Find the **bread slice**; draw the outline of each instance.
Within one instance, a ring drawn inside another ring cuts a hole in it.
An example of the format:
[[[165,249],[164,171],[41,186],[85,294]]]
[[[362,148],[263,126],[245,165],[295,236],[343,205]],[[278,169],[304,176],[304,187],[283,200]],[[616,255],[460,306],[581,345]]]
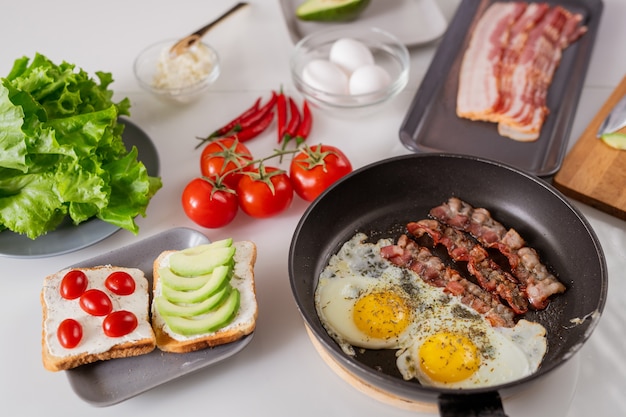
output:
[[[156,345],[155,338],[149,319],[149,297],[148,282],[142,270],[134,268],[127,268],[107,265],[88,268],[68,268],[46,277],[40,295],[43,314],[42,329],[42,358],[45,369],[52,371],[61,371],[97,361],[142,355],[153,351]],[[79,298],[68,300],[61,296],[60,287],[64,277],[71,269],[78,269],[86,274],[88,281],[88,289],[99,289],[109,296],[114,311],[125,310],[132,312],[137,317],[137,326],[132,332],[120,337],[109,337],[103,332],[102,324],[106,316],[98,316],[90,315],[81,308]],[[82,328],[82,338],[76,347],[69,349],[62,346],[58,339],[58,328],[61,322],[69,317],[79,322]],[[130,295],[117,295],[107,289],[104,283],[107,277],[114,271],[128,272],[135,282],[135,292]]]
[[[256,245],[250,241],[239,241],[232,244],[235,248],[234,261],[234,274],[230,282],[233,287],[238,289],[241,297],[239,310],[233,320],[226,326],[214,332],[190,336],[181,335],[171,331],[157,310],[154,300],[161,294],[161,289],[159,273],[160,268],[169,266],[169,256],[176,251],[166,251],[160,254],[154,262],[153,281],[152,324],[156,339],[157,346],[161,351],[177,353],[185,353],[233,342],[253,332],[255,328],[258,311],[256,296],[254,269],[257,253]]]

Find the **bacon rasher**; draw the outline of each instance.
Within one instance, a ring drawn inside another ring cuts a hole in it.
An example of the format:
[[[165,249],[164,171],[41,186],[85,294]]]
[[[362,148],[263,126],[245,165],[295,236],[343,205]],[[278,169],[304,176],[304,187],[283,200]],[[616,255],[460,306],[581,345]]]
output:
[[[428,284],[434,287],[443,288],[446,293],[460,297],[461,302],[481,314],[495,327],[514,327],[514,310],[501,303],[498,297],[463,277],[458,271],[444,264],[442,260],[427,248],[419,245],[404,234],[398,240],[396,244],[387,246],[381,248],[381,256],[394,264],[414,271]]]
[[[409,233],[417,237],[427,234],[431,237],[435,245],[440,244],[444,246],[452,259],[456,262],[467,262],[467,269],[477,280],[478,284],[484,289],[498,296],[507,302],[516,314],[525,314],[528,310],[528,301],[526,297],[525,289],[512,275],[501,268],[489,255],[486,249],[464,232],[445,225],[436,220],[426,219],[406,224]]]
[[[560,6],[551,6],[545,3],[508,2],[492,4],[478,21],[462,63],[459,78],[459,89],[457,99],[457,115],[461,117],[498,123],[498,130],[501,135],[520,141],[532,141],[537,139],[548,112],[546,104],[548,89],[562,57],[562,51],[587,31],[581,24],[582,15],[572,13]],[[494,14],[507,16],[498,20],[493,19]]]
[[[537,309],[544,309],[549,303],[549,296],[564,292],[566,288],[547,268],[540,260],[539,255],[536,250],[527,246],[523,238],[513,229],[507,229],[492,217],[488,210],[481,208],[474,208],[470,204],[452,196],[448,201],[430,210],[431,216],[443,223],[469,233],[486,247],[498,249],[508,260],[512,273],[525,288],[526,294],[531,305]]]
[[[476,120],[490,120],[490,115],[496,111],[500,101],[499,82],[500,78],[499,74],[501,58],[509,42],[509,30],[511,26],[526,8],[526,3],[493,3],[486,11],[473,30],[473,34],[461,65],[457,103],[457,116]]]

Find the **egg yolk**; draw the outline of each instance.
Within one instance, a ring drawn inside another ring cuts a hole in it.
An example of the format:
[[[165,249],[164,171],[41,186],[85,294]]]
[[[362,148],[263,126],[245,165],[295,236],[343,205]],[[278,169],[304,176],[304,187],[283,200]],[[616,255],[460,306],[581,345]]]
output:
[[[410,321],[410,311],[403,299],[398,295],[392,292],[371,292],[358,299],[354,305],[353,314],[353,320],[358,329],[366,335],[372,338],[381,339],[388,339],[398,337],[407,327]]]
[[[466,336],[447,332],[432,334],[424,342],[419,349],[420,364],[421,368],[432,380],[445,383],[457,382],[466,379],[476,372],[480,364],[480,358],[475,344]]]

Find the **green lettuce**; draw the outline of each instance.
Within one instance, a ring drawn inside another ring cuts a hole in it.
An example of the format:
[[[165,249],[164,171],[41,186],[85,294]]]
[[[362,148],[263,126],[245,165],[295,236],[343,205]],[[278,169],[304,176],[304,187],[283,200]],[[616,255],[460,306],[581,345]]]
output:
[[[110,73],[96,72],[97,80],[89,76],[85,71],[65,62],[57,65],[41,54],[36,54],[32,60],[25,57],[16,60],[8,76],[0,79],[0,230],[22,234],[34,239],[54,229],[68,216],[75,225],[94,217],[138,234],[138,227],[134,219],[139,215],[145,216],[148,203],[162,185],[160,177],[150,177],[144,165],[137,160],[138,152],[135,146],[128,152],[122,140],[124,124],[119,122],[119,115],[129,115],[130,103],[127,97],[116,103],[112,101],[113,92],[108,86],[114,81]]]

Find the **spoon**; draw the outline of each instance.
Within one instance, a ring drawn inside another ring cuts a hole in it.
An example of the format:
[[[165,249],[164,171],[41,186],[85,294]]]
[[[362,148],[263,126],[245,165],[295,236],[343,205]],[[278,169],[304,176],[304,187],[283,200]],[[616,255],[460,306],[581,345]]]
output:
[[[239,2],[230,9],[214,20],[191,34],[183,38],[171,47],[170,52],[171,55],[176,56],[185,52],[190,47],[197,42],[212,28],[231,14],[243,7],[249,4],[246,2]]]

